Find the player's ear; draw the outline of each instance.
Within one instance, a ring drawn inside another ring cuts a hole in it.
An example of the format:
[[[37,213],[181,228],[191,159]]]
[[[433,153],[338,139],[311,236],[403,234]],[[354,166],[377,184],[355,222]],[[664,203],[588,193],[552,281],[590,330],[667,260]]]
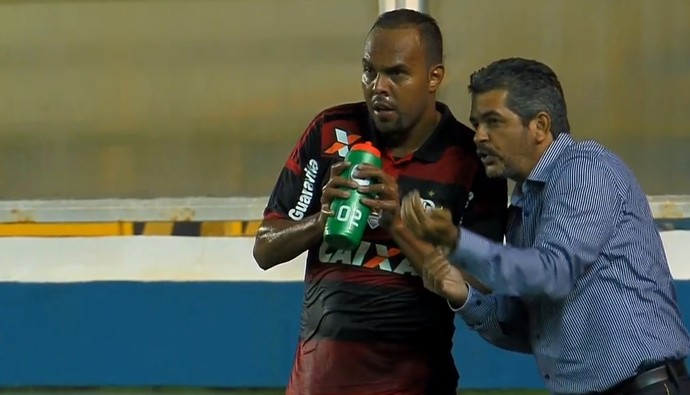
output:
[[[430,69],[429,74],[429,92],[432,93],[436,92],[440,86],[443,80],[445,73],[445,67],[441,64],[437,64]]]

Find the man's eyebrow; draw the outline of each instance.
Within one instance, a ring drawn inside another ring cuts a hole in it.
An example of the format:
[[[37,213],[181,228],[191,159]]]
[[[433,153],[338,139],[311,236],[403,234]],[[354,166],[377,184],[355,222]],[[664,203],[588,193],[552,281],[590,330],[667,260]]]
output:
[[[387,73],[396,72],[406,71],[410,68],[407,65],[400,63],[384,68],[384,71],[389,72]]]
[[[490,110],[485,112],[477,114],[475,117],[475,115],[471,115],[469,119],[470,123],[475,124],[480,120],[493,116],[496,116],[501,117],[500,113],[495,110]]]
[[[400,72],[405,72],[409,70],[409,66],[403,63],[398,63],[393,65],[385,67],[381,70],[387,73]],[[371,62],[365,58],[362,59],[362,64],[365,66],[372,66]]]

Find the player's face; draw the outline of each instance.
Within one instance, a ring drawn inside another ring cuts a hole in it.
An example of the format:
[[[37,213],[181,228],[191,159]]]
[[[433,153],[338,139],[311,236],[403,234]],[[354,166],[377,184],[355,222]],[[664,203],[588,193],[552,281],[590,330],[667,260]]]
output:
[[[430,69],[427,64],[425,51],[422,40],[417,29],[377,29],[372,30],[366,41],[363,59],[362,86],[365,100],[370,114],[376,125],[377,129],[383,133],[393,133],[407,131],[417,123],[433,98],[430,87]]]
[[[506,106],[507,90],[493,90],[483,93],[473,95],[470,120],[476,131],[474,140],[477,146],[477,151],[489,177],[504,177],[520,181],[526,179],[534,164],[536,146],[530,126],[524,126],[520,117]]]

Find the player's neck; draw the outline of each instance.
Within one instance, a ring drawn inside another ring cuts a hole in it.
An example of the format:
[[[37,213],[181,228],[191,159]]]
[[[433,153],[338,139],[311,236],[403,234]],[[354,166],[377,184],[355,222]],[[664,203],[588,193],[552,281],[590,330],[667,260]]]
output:
[[[423,115],[419,121],[410,129],[394,136],[389,136],[393,139],[389,143],[389,151],[392,156],[399,158],[404,157],[416,151],[425,143],[435,130],[441,118],[441,115],[434,106]]]

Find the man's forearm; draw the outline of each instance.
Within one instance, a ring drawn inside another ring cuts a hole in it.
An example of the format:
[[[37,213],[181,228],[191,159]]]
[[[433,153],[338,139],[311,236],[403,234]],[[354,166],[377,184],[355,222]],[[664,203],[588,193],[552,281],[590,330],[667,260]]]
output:
[[[435,252],[437,247],[416,237],[410,230],[403,226],[399,226],[391,230],[392,237],[403,253],[409,260],[414,269],[419,273],[422,273],[424,258]],[[463,271],[463,276],[470,285],[475,288],[486,294],[491,293],[491,289],[477,280],[475,277]]]
[[[257,232],[253,253],[256,261],[261,268],[266,270],[292,259],[298,256],[305,251],[322,240],[324,229],[324,225],[319,219],[318,213],[299,221],[295,221],[283,219],[272,219],[263,221]]]
[[[415,237],[413,233],[403,225],[393,227],[390,231],[391,236],[395,242],[417,273],[421,274],[423,269],[423,262],[425,257],[435,252],[436,247],[431,244],[421,240],[419,238]]]

